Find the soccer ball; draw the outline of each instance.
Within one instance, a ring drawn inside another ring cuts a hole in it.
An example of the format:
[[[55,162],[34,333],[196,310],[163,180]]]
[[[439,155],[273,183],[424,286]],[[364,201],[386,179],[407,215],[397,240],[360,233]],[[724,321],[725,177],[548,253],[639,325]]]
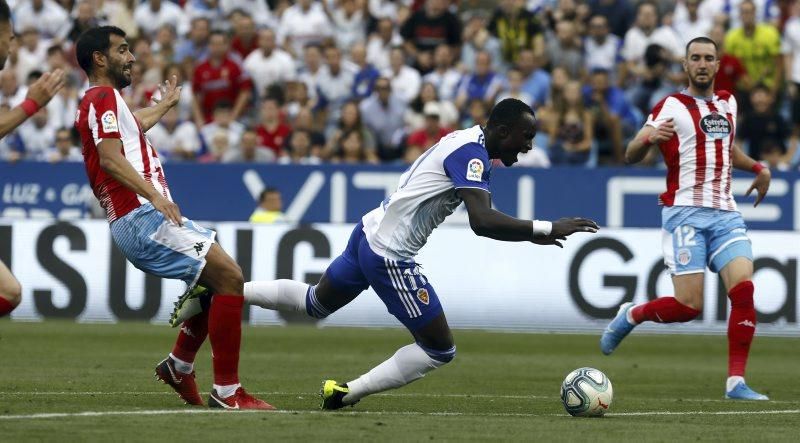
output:
[[[594,368],[584,367],[575,370],[569,373],[562,383],[560,397],[566,411],[572,416],[597,417],[604,415],[612,402],[613,392],[611,382],[604,373]]]

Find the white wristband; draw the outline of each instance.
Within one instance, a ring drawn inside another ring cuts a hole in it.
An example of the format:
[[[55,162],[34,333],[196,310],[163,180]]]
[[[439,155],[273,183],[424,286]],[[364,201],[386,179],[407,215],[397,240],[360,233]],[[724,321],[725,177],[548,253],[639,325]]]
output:
[[[532,221],[533,229],[533,233],[534,237],[542,236],[546,236],[550,234],[552,230],[552,222],[548,221],[534,220]]]

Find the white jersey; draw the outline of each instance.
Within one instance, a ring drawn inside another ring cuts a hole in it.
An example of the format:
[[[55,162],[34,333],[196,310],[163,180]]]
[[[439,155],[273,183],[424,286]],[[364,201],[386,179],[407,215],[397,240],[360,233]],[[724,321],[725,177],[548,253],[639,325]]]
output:
[[[660,196],[660,203],[666,206],[685,206],[706,207],[733,211],[737,211],[737,207],[731,192],[732,152],[736,125],[737,107],[736,99],[726,91],[718,91],[709,99],[692,97],[683,92],[670,95],[656,105],[647,119],[646,125],[656,127],[668,119],[673,118],[676,132],[673,137],[659,146],[664,157],[667,167],[667,191]]]
[[[475,188],[489,192],[489,182],[491,165],[485,146],[484,134],[480,125],[448,134],[416,160],[401,177],[397,190],[377,207],[362,218],[366,238],[371,248],[376,254],[398,261],[412,260],[425,244],[430,233],[462,203],[455,190],[463,188]]]

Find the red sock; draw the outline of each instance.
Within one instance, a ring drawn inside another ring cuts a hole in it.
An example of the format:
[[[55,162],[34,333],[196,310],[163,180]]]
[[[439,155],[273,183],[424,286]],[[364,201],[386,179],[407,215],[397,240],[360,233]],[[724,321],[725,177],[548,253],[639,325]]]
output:
[[[694,309],[679,302],[673,297],[662,297],[641,305],[635,306],[631,311],[631,316],[637,324],[647,320],[660,323],[686,322],[691,321],[699,315],[701,311]]]
[[[728,322],[728,329],[727,333],[729,345],[729,353],[728,376],[744,376],[750,347],[755,330],[756,322],[756,313],[753,300],[754,288],[752,281],[748,280],[740,283],[731,289],[728,295],[731,303],[731,311]]]
[[[175,357],[188,363],[194,362],[195,356],[208,335],[208,310],[203,312],[185,321],[182,325],[176,342],[173,348],[172,353]]]
[[[16,306],[15,306],[10,302],[1,296],[0,297],[0,317],[3,317],[7,315],[14,310]]]
[[[238,367],[241,336],[241,320],[244,298],[240,296],[215,294],[211,302],[208,324],[208,330],[213,354],[214,384],[221,385],[230,385],[239,383],[238,376]]]

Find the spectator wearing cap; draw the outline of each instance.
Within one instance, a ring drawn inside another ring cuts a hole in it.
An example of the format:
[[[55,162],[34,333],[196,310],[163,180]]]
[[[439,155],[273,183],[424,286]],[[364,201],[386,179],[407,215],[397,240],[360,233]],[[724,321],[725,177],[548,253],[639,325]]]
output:
[[[192,88],[196,95],[193,112],[195,120],[199,126],[206,122],[211,121],[216,104],[223,101],[234,104],[231,110],[233,120],[238,119],[248,106],[251,95],[252,83],[250,78],[237,62],[228,55],[229,44],[227,35],[219,30],[211,33],[209,44],[209,58],[195,67],[192,80]]]
[[[177,108],[173,107],[151,128],[147,132],[147,136],[151,143],[156,149],[165,159],[173,161],[188,161],[197,158],[201,150],[201,142],[197,127],[190,121],[182,121],[179,116],[179,112]]]
[[[501,0],[488,24],[488,30],[501,44],[503,60],[508,64],[514,64],[518,62],[519,53],[524,49],[532,49],[536,55],[544,55],[545,47],[544,30],[536,16],[524,8],[522,3],[516,0]]]
[[[59,4],[52,0],[27,0],[18,2],[16,6],[13,10],[14,22],[14,28],[17,34],[21,34],[25,30],[29,28],[36,29],[43,39],[54,39],[61,40],[65,39],[70,30],[70,20],[68,12]]]
[[[599,69],[605,70],[615,76],[616,66],[623,61],[621,54],[621,49],[623,41],[620,37],[610,32],[608,18],[602,15],[594,15],[589,19],[587,36],[584,40],[584,64],[589,72]]]
[[[258,34],[258,41],[259,47],[248,55],[243,64],[245,70],[253,81],[259,98],[263,98],[269,85],[296,80],[296,67],[293,58],[285,51],[277,46],[276,35],[272,29],[261,29]]]
[[[461,24],[457,17],[452,13],[448,11],[448,0],[426,0],[423,8],[412,14],[402,25],[400,33],[405,42],[404,47],[407,53],[415,59],[418,64],[430,66],[430,61],[426,62],[425,58],[430,59],[432,51],[440,44],[446,44],[457,48],[461,43]]]
[[[424,76],[422,80],[425,82],[430,83],[436,88],[438,97],[443,100],[453,101],[455,97],[456,90],[461,79],[461,75],[453,66],[453,62],[452,51],[450,46],[442,44],[436,47],[434,54],[434,70]]]
[[[361,43],[357,43],[350,49],[350,59],[356,68],[351,95],[354,99],[363,99],[368,97],[372,94],[375,83],[380,76],[380,71],[367,61],[367,51],[365,45]]]
[[[260,123],[255,130],[258,137],[258,143],[262,148],[267,149],[273,152],[273,157],[277,158],[283,156],[283,147],[287,141],[292,129],[289,125],[285,123],[282,119],[280,111],[280,105],[277,99],[270,97],[266,97],[262,102],[260,112]]]
[[[463,77],[461,81],[456,95],[455,104],[458,109],[463,110],[466,103],[474,99],[479,99],[483,100],[487,103],[493,104],[497,95],[500,91],[503,85],[503,79],[501,75],[491,69],[492,63],[491,55],[487,52],[479,52],[476,58],[476,67],[474,73],[468,74]]]
[[[383,161],[394,161],[402,157],[403,153],[397,139],[402,136],[403,126],[403,118],[407,108],[406,103],[393,95],[391,83],[388,78],[382,77],[377,80],[374,94],[360,103],[360,109],[364,124],[376,137],[379,158]]]
[[[203,62],[208,56],[209,50],[208,46],[209,42],[211,26],[210,20],[205,17],[196,17],[191,20],[191,28],[187,37],[177,44],[174,58],[174,62],[183,64],[188,62],[192,67],[197,63]]]
[[[403,44],[403,40],[397,32],[391,19],[387,18],[379,19],[376,26],[376,31],[369,39],[367,45],[367,61],[374,66],[380,71],[390,68],[390,55],[392,48]]]
[[[310,44],[320,45],[328,38],[332,36],[332,26],[320,3],[315,0],[298,0],[284,11],[278,29],[279,40],[286,51],[296,57]]]
[[[381,72],[383,76],[389,78],[391,82],[393,94],[402,100],[406,103],[410,103],[419,93],[422,81],[420,74],[417,70],[405,64],[405,56],[402,47],[396,47],[392,49],[390,60],[390,68]]]
[[[436,102],[427,102],[424,107],[423,113],[425,120],[424,127],[412,132],[408,137],[406,142],[407,146],[404,157],[405,163],[412,163],[423,153],[451,131],[450,129],[442,127],[441,122],[441,114],[440,105]]]
[[[190,25],[189,21],[184,13],[182,8],[175,3],[167,0],[146,0],[138,5],[134,12],[134,18],[138,26],[145,35],[154,35],[161,26],[166,25],[174,26],[180,35],[184,35],[189,31]]]

